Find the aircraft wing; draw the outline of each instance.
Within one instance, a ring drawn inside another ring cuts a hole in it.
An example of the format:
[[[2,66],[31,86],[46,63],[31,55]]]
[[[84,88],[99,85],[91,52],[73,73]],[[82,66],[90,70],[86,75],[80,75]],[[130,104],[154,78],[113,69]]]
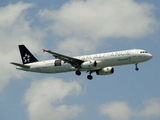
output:
[[[54,52],[53,52],[49,50],[44,50],[43,48],[43,52],[46,52],[52,54],[54,57],[64,61],[71,64],[73,67],[78,68],[79,68],[79,66],[85,61],[75,58],[64,55]]]

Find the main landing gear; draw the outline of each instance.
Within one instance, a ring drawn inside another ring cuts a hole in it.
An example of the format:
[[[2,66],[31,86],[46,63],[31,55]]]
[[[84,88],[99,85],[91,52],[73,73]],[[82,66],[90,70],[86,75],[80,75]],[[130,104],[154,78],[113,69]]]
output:
[[[94,79],[93,78],[91,74],[92,72],[90,70],[90,74],[86,77],[90,80]],[[81,71],[77,70],[75,73],[76,75],[80,76],[81,75]]]
[[[93,72],[90,71],[88,76],[86,77],[90,80],[94,79],[93,78],[91,74]]]
[[[78,70],[74,73],[79,76],[81,75],[81,71]]]
[[[135,66],[135,70],[138,71],[139,70],[138,65],[138,63],[136,63]]]
[[[87,77],[90,81],[91,80],[93,79],[92,75],[88,75]]]

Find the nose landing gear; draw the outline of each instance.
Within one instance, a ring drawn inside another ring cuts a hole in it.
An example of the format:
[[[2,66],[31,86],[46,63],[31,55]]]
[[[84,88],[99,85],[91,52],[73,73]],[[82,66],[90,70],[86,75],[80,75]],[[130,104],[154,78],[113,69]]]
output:
[[[139,70],[138,65],[138,63],[136,63],[135,66],[135,70],[138,71]]]

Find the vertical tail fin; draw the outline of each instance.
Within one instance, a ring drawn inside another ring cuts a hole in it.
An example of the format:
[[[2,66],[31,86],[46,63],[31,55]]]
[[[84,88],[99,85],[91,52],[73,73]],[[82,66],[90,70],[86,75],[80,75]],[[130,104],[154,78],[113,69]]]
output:
[[[20,54],[21,54],[22,63],[24,64],[36,62],[38,61],[32,54],[25,46],[26,45],[19,45]]]

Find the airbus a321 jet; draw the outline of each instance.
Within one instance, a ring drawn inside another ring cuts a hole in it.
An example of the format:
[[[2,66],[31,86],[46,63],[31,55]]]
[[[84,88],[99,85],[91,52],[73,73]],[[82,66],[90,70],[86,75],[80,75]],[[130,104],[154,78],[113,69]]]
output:
[[[144,62],[150,60],[152,57],[152,55],[144,50],[140,49],[135,49],[120,51],[111,52],[96,54],[88,55],[73,57],[68,56],[64,55],[48,50],[43,49],[43,52],[46,52],[54,56],[56,58],[52,60],[40,61],[38,61],[27,48],[23,45],[19,45],[19,48],[21,56],[22,62],[24,64],[14,63],[16,62],[11,62],[11,64],[18,66],[17,69],[26,71],[42,73],[58,73],[74,71],[76,75],[80,76],[82,71],[85,71],[89,73],[90,74],[86,77],[90,80],[93,78],[91,74],[94,72],[98,75],[109,75],[114,73],[114,69],[113,66],[118,66],[130,64],[135,64],[135,70],[137,71],[139,70],[138,65],[138,63]]]

